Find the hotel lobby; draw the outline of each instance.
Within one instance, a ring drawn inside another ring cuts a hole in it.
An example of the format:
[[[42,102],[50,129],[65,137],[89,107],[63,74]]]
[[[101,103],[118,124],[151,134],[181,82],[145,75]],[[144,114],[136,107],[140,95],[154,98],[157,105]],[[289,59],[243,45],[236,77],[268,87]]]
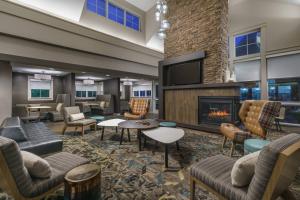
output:
[[[235,200],[300,200],[300,11],[300,0],[72,0],[0,0],[0,200],[98,200],[102,199],[113,200],[214,200],[218,199]]]

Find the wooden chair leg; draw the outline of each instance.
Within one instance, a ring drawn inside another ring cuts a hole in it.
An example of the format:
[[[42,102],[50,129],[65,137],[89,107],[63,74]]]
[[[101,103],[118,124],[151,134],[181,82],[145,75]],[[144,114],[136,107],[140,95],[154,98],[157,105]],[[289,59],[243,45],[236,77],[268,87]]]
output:
[[[82,126],[82,132],[81,133],[83,137],[84,135],[84,126]]]
[[[228,137],[224,136],[222,145],[222,149],[220,150],[224,151],[224,147],[226,143],[227,139],[227,138]]]
[[[65,125],[62,132],[62,135],[64,135],[67,128],[67,125]]]
[[[230,157],[232,157],[235,149],[235,145],[236,145],[234,141],[232,141],[232,144],[230,153]]]
[[[191,176],[190,178],[190,200],[194,200],[195,198],[195,182]]]

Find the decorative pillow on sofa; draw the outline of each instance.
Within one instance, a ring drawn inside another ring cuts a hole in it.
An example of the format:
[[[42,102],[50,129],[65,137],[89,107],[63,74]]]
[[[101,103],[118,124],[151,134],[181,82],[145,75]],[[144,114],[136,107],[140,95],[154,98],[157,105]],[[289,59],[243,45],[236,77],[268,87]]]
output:
[[[72,114],[70,115],[70,119],[71,121],[75,121],[83,119],[85,119],[85,117],[83,113],[80,113],[76,114]]]
[[[233,186],[240,187],[244,187],[250,184],[251,181],[254,174],[255,167],[260,151],[258,151],[244,156],[237,160],[234,165],[231,172],[231,181]]]
[[[21,151],[21,154],[23,158],[24,164],[28,171],[30,175],[31,176],[37,178],[49,178],[51,175],[52,174],[50,165],[47,161],[36,155],[29,152],[23,151]]]
[[[16,141],[16,142],[20,142],[28,140],[24,129],[23,128],[23,123],[20,119],[19,117],[10,117],[12,118],[7,118],[4,120],[0,129],[0,136],[6,137]]]

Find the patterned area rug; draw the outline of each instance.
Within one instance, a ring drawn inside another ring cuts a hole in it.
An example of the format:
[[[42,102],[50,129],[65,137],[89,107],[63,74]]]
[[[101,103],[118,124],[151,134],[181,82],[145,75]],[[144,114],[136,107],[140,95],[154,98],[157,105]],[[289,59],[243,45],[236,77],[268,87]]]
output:
[[[120,133],[116,133],[114,129],[106,129],[103,142],[100,139],[100,131],[90,131],[82,138],[79,133],[69,132],[63,137],[64,143],[64,151],[76,154],[87,158],[92,162],[100,165],[102,169],[102,199],[142,200],[153,200],[157,199],[162,200],[185,199],[189,199],[189,185],[188,172],[190,165],[204,158],[219,154],[222,141],[222,137],[217,134],[213,134],[185,129],[185,137],[180,142],[180,149],[178,152],[175,144],[170,146],[169,155],[169,166],[172,168],[168,171],[164,171],[164,148],[153,141],[148,140],[147,145],[143,150],[139,152],[136,137],[136,132],[131,132],[131,142],[127,142],[127,137],[124,137],[123,145],[119,145]],[[213,195],[197,187],[197,199],[206,200],[216,199]],[[291,187],[294,193],[300,198],[300,175],[297,175],[297,179]],[[63,188],[46,198],[50,200],[63,200]],[[284,134],[274,133],[268,136],[272,140]],[[238,147],[240,151],[236,151],[236,159],[241,155],[242,147]],[[0,200],[4,199],[8,199],[5,193],[0,193]],[[226,149],[224,154],[229,155],[229,142]]]

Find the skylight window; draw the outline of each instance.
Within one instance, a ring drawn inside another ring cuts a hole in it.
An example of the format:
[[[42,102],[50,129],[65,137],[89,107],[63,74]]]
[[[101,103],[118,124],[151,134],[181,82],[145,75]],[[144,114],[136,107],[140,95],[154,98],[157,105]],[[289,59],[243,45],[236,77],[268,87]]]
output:
[[[101,16],[106,16],[106,0],[87,0],[87,9],[92,12],[96,13]]]
[[[118,23],[124,25],[124,10],[110,3],[109,2],[108,9],[108,18],[113,21]]]
[[[137,31],[140,31],[140,24],[139,17],[138,17],[131,13],[127,11],[126,12],[126,26],[133,29]]]
[[[106,17],[111,20],[117,23],[125,26],[129,28],[134,30],[139,31],[141,30],[140,23],[140,18],[136,15],[130,12],[126,11],[126,9],[121,8],[117,5],[113,4],[106,0],[87,0],[86,3],[87,3],[86,7],[88,11],[95,13],[98,15]]]

